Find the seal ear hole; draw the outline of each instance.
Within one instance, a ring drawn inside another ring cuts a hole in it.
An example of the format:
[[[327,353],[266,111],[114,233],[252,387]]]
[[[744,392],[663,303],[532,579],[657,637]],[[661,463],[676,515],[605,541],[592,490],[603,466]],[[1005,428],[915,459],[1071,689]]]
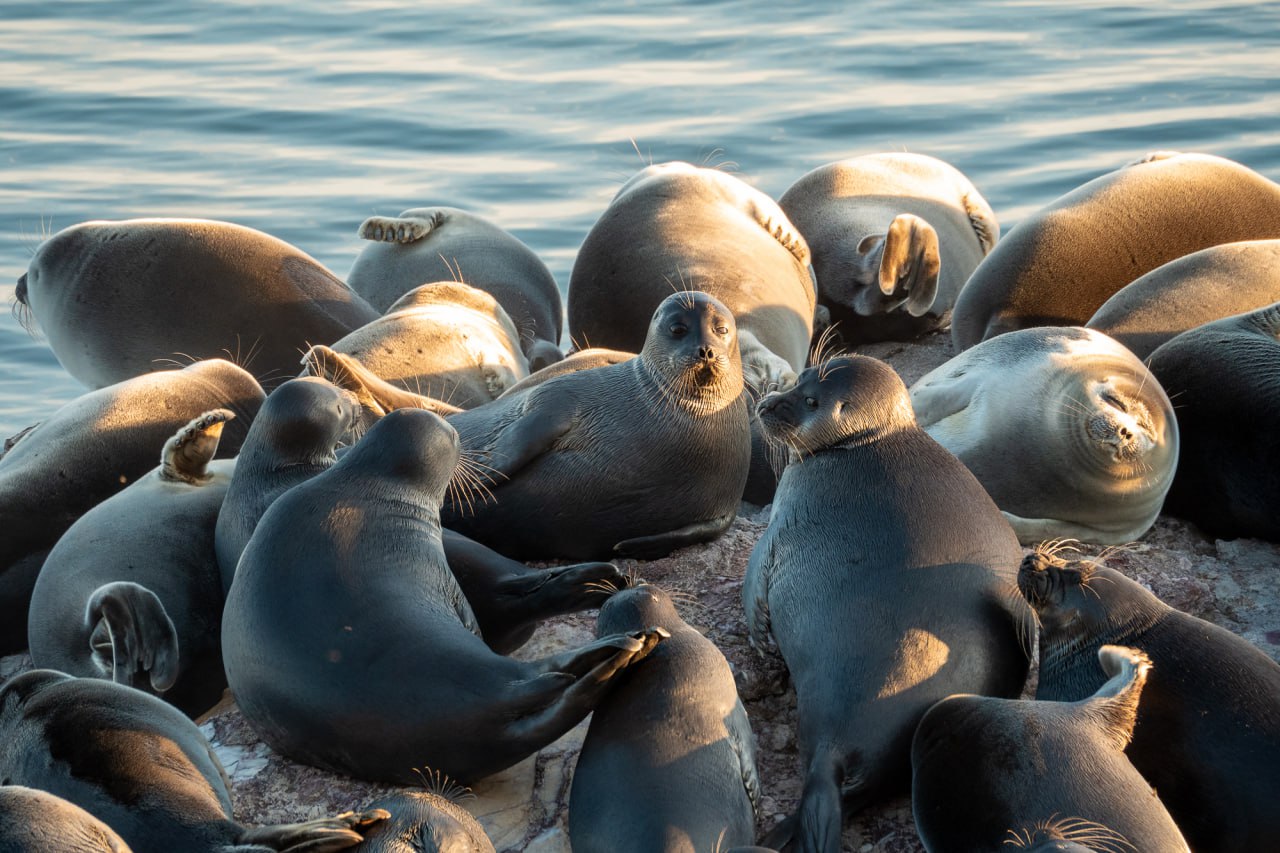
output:
[[[811,409],[816,409],[818,405],[818,400],[815,398],[810,396],[805,398],[805,404]]]

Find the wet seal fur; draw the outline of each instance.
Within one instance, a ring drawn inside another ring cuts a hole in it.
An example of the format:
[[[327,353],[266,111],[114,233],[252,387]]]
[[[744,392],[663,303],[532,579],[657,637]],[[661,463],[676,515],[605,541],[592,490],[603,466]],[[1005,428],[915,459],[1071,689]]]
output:
[[[1160,346],[1182,333],[1211,322],[1262,308],[1280,300],[1280,240],[1259,240],[1226,244],[1202,250],[1171,261],[1142,276],[1123,288],[1100,307],[1086,325],[1107,334],[1124,345],[1144,362]]]
[[[840,851],[842,814],[858,810],[871,801],[908,788],[910,739],[919,719],[933,703],[960,690],[998,696],[1017,696],[1027,676],[1029,640],[1018,632],[1026,610],[1013,584],[1021,551],[1012,530],[975,478],[948,452],[917,427],[903,383],[888,365],[863,356],[833,359],[805,370],[790,392],[767,395],[757,407],[768,435],[791,448],[791,460],[781,476],[769,526],[753,550],[741,592],[749,633],[757,649],[774,640],[795,685],[798,710],[797,739],[805,780],[798,812],[765,836],[764,845],[781,848],[792,837],[802,851]]]
[[[438,510],[460,462],[457,434],[444,420],[424,410],[404,409],[387,414],[335,465],[277,499],[263,516],[241,558],[224,610],[222,642],[229,684],[247,721],[271,748],[295,760],[370,780],[411,784],[414,767],[427,765],[465,784],[506,768],[557,738],[584,718],[629,665],[643,658],[660,639],[660,630],[614,636],[537,661],[521,662],[494,654],[480,637],[473,612],[445,561]]]
[[[1276,438],[1280,433],[1280,302],[1251,312],[1209,323],[1182,334],[1155,350],[1149,358],[1149,367],[1175,402],[1181,443],[1177,471],[1163,507],[1165,512],[1190,520],[1214,538],[1257,537],[1280,543],[1280,460]]]
[[[864,155],[827,164],[802,175],[781,197],[779,205],[805,238],[811,252],[820,303],[828,309],[830,320],[846,344],[891,340],[911,340],[946,324],[958,294],[979,262],[997,245],[1001,229],[995,213],[970,180],[950,164],[923,154],[893,152]]]
[[[671,634],[595,708],[574,772],[569,809],[569,837],[573,849],[583,851],[700,853],[753,842],[756,810],[761,792],[755,764],[751,729],[728,664],[717,647],[681,619],[667,593],[658,587],[645,584],[617,592],[601,608],[597,623],[597,636],[636,631],[656,624]],[[619,797],[614,787],[621,778],[643,798]]]
[[[7,853],[133,853],[115,831],[76,805],[46,792],[18,785],[7,784],[0,787],[0,851]]]
[[[580,347],[607,347],[627,351],[640,350],[654,309],[674,290],[701,290],[721,301],[737,320],[745,381],[759,393],[789,385],[806,362],[814,322],[816,295],[808,269],[809,251],[803,238],[771,198],[730,174],[681,162],[647,166],[625,183],[588,234],[575,259],[567,295],[570,337]]]
[[[449,418],[468,454],[479,465],[480,494],[461,494],[448,502],[441,516],[446,526],[514,558],[606,559],[617,555],[649,559],[721,535],[735,517],[751,463],[748,398],[744,391],[734,318],[721,302],[703,292],[672,293],[654,311],[645,343],[638,356],[625,362],[561,375],[487,405]]]
[[[160,466],[85,514],[61,537],[46,559],[31,596],[29,644],[33,665],[82,677],[105,678],[158,695],[195,718],[218,703],[226,685],[218,638],[223,598],[214,548],[214,526],[235,465],[233,460],[213,461],[224,426],[235,415],[224,409],[208,412],[188,424],[164,445]]]
[[[0,654],[11,654],[26,647],[29,601],[41,564],[56,541],[81,515],[155,468],[159,448],[192,418],[212,409],[227,408],[238,415],[222,433],[219,455],[234,457],[265,395],[252,375],[227,361],[217,359],[192,364],[184,369],[153,373],[85,394],[59,408],[47,420],[21,434],[0,458],[0,589]]]
[[[1084,325],[1107,300],[1135,279],[1177,258],[1211,246],[1246,240],[1280,238],[1280,186],[1242,165],[1217,156],[1158,151],[1141,160],[1097,178],[1064,195],[1017,224],[975,270],[959,296],[952,315],[952,340],[958,352],[1003,333],[1033,326]]]
[[[292,853],[324,853],[348,848],[360,843],[363,830],[388,816],[384,811],[351,812],[299,824],[246,828],[233,820],[227,777],[209,744],[193,722],[167,703],[133,688],[98,679],[79,679],[49,670],[32,670],[8,680],[0,689],[0,741],[7,745],[0,753],[0,777],[7,783],[37,788],[66,799],[111,827],[137,853],[259,853],[276,850]]]
[[[952,696],[934,705],[920,722],[912,743],[912,806],[921,840],[932,853],[965,853],[996,849],[1091,850],[1119,853],[1187,853],[1189,847],[1155,791],[1125,756],[1140,703],[1151,662],[1138,650],[1108,644],[1089,654],[1104,683],[1078,701],[1025,701],[966,695]]]
[[[492,294],[515,324],[522,349],[534,371],[559,360],[564,311],[559,290],[549,269],[528,246],[497,225],[477,215],[456,208],[439,206],[405,210],[397,217],[374,216],[364,221],[357,232],[361,238],[372,242],[363,249],[348,274],[348,284],[378,310],[386,313],[399,298],[425,282],[458,281]]]
[[[1089,694],[1105,678],[1092,659],[1103,644],[1118,643],[1139,648],[1153,663],[1127,756],[1157,791],[1195,851],[1280,850],[1280,684],[1280,666],[1251,644],[1227,630],[1171,608],[1122,573],[1088,559],[1067,559],[1069,549],[1045,545],[1024,559],[1019,575],[1020,588],[1039,616],[1041,662],[1037,698],[1069,702]]]
[[[1007,333],[963,352],[918,380],[911,388],[911,400],[921,427],[968,466],[1008,518],[1023,545],[1061,536],[1109,545],[1138,539],[1154,522],[1173,479],[1179,452],[1179,430],[1168,395],[1147,368],[1125,348],[1102,333],[1082,328],[1043,327]]]
[[[175,358],[206,359],[228,357],[239,361],[263,382],[279,381],[294,374],[298,353],[311,344],[332,342],[378,317],[377,312],[320,263],[290,244],[252,228],[225,222],[194,219],[140,219],[85,222],[60,231],[40,245],[15,293],[19,302],[29,307],[56,356],[72,376],[93,389],[171,367]]]

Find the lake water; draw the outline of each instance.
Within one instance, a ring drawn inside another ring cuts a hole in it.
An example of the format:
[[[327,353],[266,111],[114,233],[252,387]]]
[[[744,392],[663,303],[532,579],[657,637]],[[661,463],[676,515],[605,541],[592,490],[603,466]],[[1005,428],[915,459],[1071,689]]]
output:
[[[1274,180],[1280,179],[1280,5],[1200,2],[716,3],[431,2],[199,3],[139,0],[0,2],[0,294],[6,303],[42,235],[85,220],[171,215],[223,219],[259,228],[297,245],[344,277],[361,246],[354,230],[366,216],[436,203],[466,208],[496,220],[538,251],[565,288],[576,249],[619,185],[646,162],[678,159],[724,166],[776,198],[802,173],[831,160],[882,150],[913,150],[949,160],[974,180],[1006,226],[1085,181],[1156,149],[1205,151],[1238,160]],[[10,435],[84,390],[6,312],[0,319],[0,437]]]

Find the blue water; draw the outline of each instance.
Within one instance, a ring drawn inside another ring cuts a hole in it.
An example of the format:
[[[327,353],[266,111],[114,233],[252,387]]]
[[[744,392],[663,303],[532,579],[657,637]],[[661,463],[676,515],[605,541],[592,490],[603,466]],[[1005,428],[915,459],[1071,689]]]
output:
[[[1153,149],[1194,150],[1224,155],[1280,180],[1280,4],[1048,2],[887,3],[583,3],[413,2],[58,2],[0,4],[0,298],[7,302],[41,236],[86,219],[194,215],[248,224],[298,245],[344,277],[361,246],[354,229],[367,215],[438,203],[467,208],[493,219],[537,249],[564,288],[577,247],[618,186],[645,162],[675,159],[722,165],[776,198],[807,170],[835,159],[881,150],[911,150],[947,159],[971,177],[1007,227],[1064,192]],[[40,419],[82,390],[7,313],[0,317],[0,438]]]

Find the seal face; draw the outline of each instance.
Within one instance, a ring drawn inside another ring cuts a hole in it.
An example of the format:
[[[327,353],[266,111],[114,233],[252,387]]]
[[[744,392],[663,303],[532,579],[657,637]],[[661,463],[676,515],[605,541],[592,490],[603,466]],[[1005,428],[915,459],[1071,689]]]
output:
[[[600,609],[597,632],[600,636],[657,626],[671,634],[596,708],[575,769],[570,797],[569,836],[574,849],[645,853],[657,850],[714,850],[752,842],[760,787],[754,760],[751,730],[727,662],[713,643],[683,622],[665,591],[647,584],[616,592]],[[642,799],[618,796],[614,786],[621,777],[635,790],[647,792]]]
[[[785,660],[796,688],[798,715],[797,740],[806,776],[798,814],[765,837],[765,845],[780,848],[796,834],[801,850],[839,850],[842,806],[848,811],[907,786],[909,741],[919,719],[936,700],[960,691],[1015,697],[1024,683],[1028,664],[1018,629],[1024,609],[1012,584],[1021,551],[1007,522],[966,468],[916,426],[904,385],[890,367],[871,358],[836,358],[804,371],[790,392],[767,395],[757,407],[766,434],[790,447],[791,461],[782,474],[768,528],[753,550],[742,589],[751,641],[759,648],[772,639]]]
[[[296,760],[368,779],[410,783],[416,767],[427,766],[465,783],[504,769],[553,741],[587,715],[623,669],[649,652],[660,637],[656,632],[613,636],[539,661],[523,662],[496,655],[483,643],[471,609],[445,561],[438,512],[460,463],[457,433],[436,414],[408,408],[387,414],[335,465],[277,499],[262,517],[240,560],[224,612],[222,641],[228,681],[247,720],[272,748]]]
[[[86,222],[61,231],[42,244],[31,261],[20,297],[25,300],[56,356],[72,376],[93,389],[173,366],[175,358],[210,359],[226,356],[241,362],[265,383],[296,374],[297,354],[312,343],[329,343],[376,318],[378,313],[318,262],[286,242],[247,227],[218,221],[169,219]],[[200,295],[200,310],[192,311],[192,294]]]
[[[1140,649],[1154,664],[1127,756],[1156,790],[1195,850],[1267,849],[1280,843],[1280,816],[1274,808],[1280,784],[1280,666],[1248,642],[1226,630],[1171,608],[1120,572],[1086,559],[1069,559],[1068,549],[1046,545],[1024,559],[1019,572],[1019,587],[1039,616],[1041,660],[1037,698],[1071,701],[1089,693],[1104,677],[1092,659],[1103,643],[1123,643]]]
[[[1177,414],[1181,445],[1176,474],[1163,510],[1193,522],[1215,538],[1256,537],[1280,542],[1280,466],[1275,439],[1280,422],[1280,302],[1257,310],[1207,324],[1182,334],[1155,350],[1149,359],[1151,370],[1178,405]]]
[[[604,559],[614,555],[651,557],[718,536],[734,519],[750,465],[750,435],[734,319],[722,303],[703,292],[682,292],[665,298],[653,314],[644,346],[636,359],[561,375],[477,409],[451,416],[467,454],[480,465],[481,495],[460,494],[447,501],[442,517],[446,526],[514,558]]]
[[[813,330],[816,296],[808,269],[809,253],[803,238],[772,199],[739,179],[717,170],[675,162],[649,166],[632,177],[620,190],[590,232],[576,256],[568,290],[569,336],[581,347],[605,347],[628,351],[640,350],[652,312],[674,289],[703,290],[718,299],[737,319],[744,377],[760,393],[789,384],[805,363]]]
[[[405,791],[374,803],[371,808],[387,811],[391,817],[368,830],[359,849],[362,853],[496,853],[492,843],[477,820],[446,791],[442,794],[431,791]]]
[[[19,436],[0,459],[0,553],[0,653],[9,654],[26,648],[28,609],[37,574],[50,548],[78,517],[156,467],[157,450],[190,420],[211,409],[226,408],[238,415],[221,434],[220,455],[234,456],[265,395],[250,373],[224,360],[209,360],[179,370],[163,371],[138,377],[84,395],[64,405],[42,423]]]
[[[1137,649],[1106,645],[1094,656],[1109,679],[1097,691],[1075,702],[1013,700],[969,695],[952,696],[937,703],[924,715],[912,741],[912,806],[918,830],[927,850],[949,853],[1002,849],[1154,851],[1184,853],[1190,849],[1155,791],[1125,756],[1151,662]]]
[[[1101,333],[1086,329],[1045,327],[1004,334],[960,354],[923,377],[911,388],[911,401],[922,428],[965,463],[1002,510],[1025,545],[1057,536],[1110,545],[1139,538],[1154,522],[1173,479],[1178,457],[1179,432],[1169,397],[1147,368],[1122,346]]]
[[[84,677],[106,678],[161,696],[194,717],[217,704],[226,685],[218,639],[222,598],[213,546],[214,525],[231,477],[232,461],[212,463],[224,425],[235,415],[226,409],[209,412],[192,421],[166,443],[159,467],[88,512],[71,526],[49,553],[32,592],[29,625],[29,645],[34,665]]]
[[[802,176],[781,198],[778,204],[803,235],[811,251],[819,299],[845,343],[912,339],[945,325],[958,293],[980,261],[993,249],[999,239],[1000,227],[993,210],[969,179],[948,163],[925,155],[897,152],[871,154],[826,164]]]
[[[404,295],[425,282],[456,281],[484,291],[495,298],[517,327],[519,343],[535,370],[562,358],[558,345],[562,332],[564,311],[558,286],[548,268],[529,247],[499,226],[479,216],[450,206],[408,209],[396,217],[375,216],[364,221],[358,231],[360,237],[371,242],[360,253],[348,274],[348,284],[379,311],[386,312]]]
[[[1280,186],[1238,163],[1212,155],[1161,152],[1090,181],[1021,221],[977,267],[961,292],[953,311],[952,336],[957,352],[1009,331],[1035,326],[1084,325],[1110,297],[1135,279],[1177,258],[1211,246],[1240,241],[1280,238]]]

